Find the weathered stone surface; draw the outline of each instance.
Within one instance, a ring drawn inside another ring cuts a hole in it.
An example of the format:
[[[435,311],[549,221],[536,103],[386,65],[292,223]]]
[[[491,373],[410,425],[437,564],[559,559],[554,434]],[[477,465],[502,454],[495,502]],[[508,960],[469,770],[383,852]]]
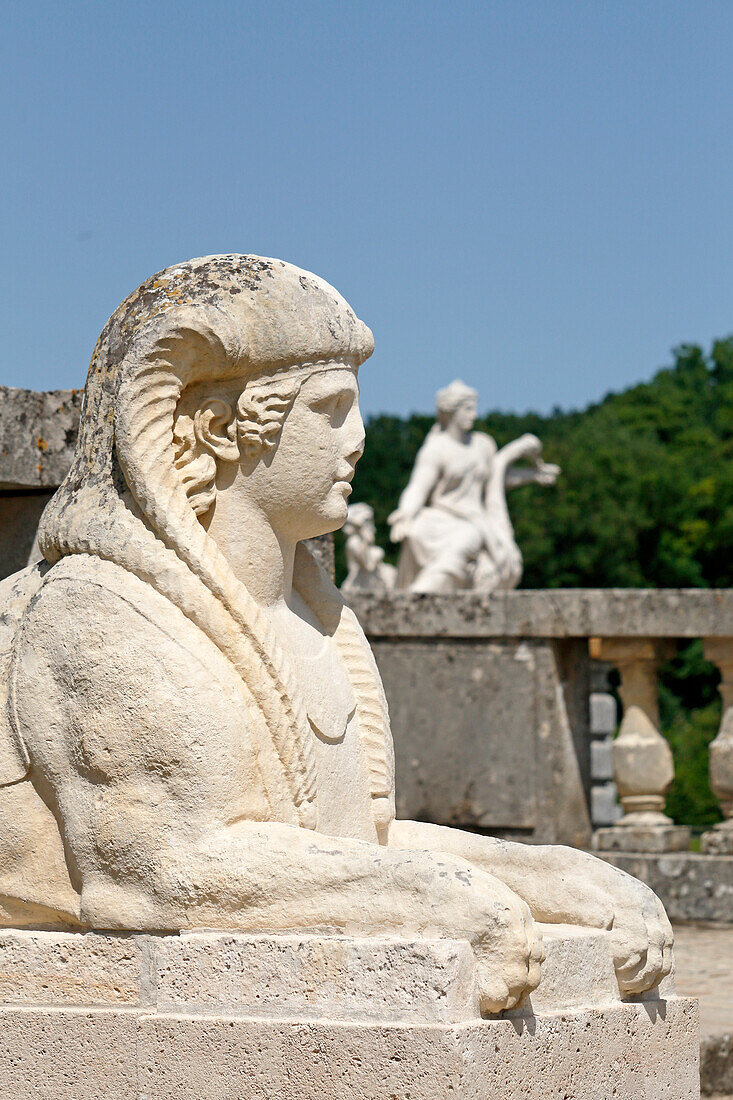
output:
[[[138,1042],[141,1072],[149,1100],[216,1100],[245,1095],[251,1100],[342,1100],[346,1095],[381,1100],[431,1100],[442,1096],[463,1100],[546,1100],[573,1095],[588,1100],[638,1100],[639,1095],[660,1100],[694,1100],[699,1094],[696,1016],[692,1002],[668,1000],[657,1005],[636,1005],[509,1020],[445,1026],[333,1025],[322,1021],[303,1024],[166,1016],[142,1016]]]
[[[0,1007],[0,1095],[9,1100],[98,1100],[102,1097],[118,1100],[139,1100],[146,1095],[141,1089],[140,1069],[136,1052],[140,1027],[138,1014],[121,1009],[56,1008],[45,1006],[14,1006],[8,1008]],[[175,1100],[172,1093],[167,1100]],[[211,1100],[218,1094],[210,1093]]]
[[[733,589],[691,589],[642,590],[636,589],[559,589],[555,590],[520,590],[483,596],[473,593],[456,593],[449,596],[403,593],[390,596],[366,595],[352,596],[349,601],[370,637],[493,637],[591,638],[596,636],[692,638],[714,636],[729,637],[733,632]]]
[[[603,736],[613,734],[618,725],[617,705],[613,696],[608,691],[592,691],[589,697],[589,716],[590,732],[592,736]]]
[[[18,933],[0,942],[0,968],[19,975],[27,958],[21,1004],[9,1000],[7,985],[0,996],[0,1095],[31,1100],[96,1100],[102,1094],[121,1100],[228,1100],[232,1097],[331,1100],[360,1095],[373,1100],[434,1100],[445,1095],[461,1100],[546,1100],[565,1095],[591,1100],[635,1100],[640,1095],[668,1100],[693,1100],[697,1095],[697,1015],[694,1001],[676,997],[668,978],[660,991],[632,1004],[620,1002],[606,933],[556,927],[547,931],[547,957],[542,981],[526,1007],[503,1018],[479,1019],[470,947],[458,941],[370,939],[316,936],[250,937],[220,933],[122,937],[103,935]],[[110,980],[125,994],[115,1008],[109,1007]],[[56,988],[64,958],[69,962],[65,992]],[[62,1004],[72,986],[74,999]]]
[[[662,901],[671,921],[694,921],[733,922],[733,856],[713,856],[687,852],[660,854],[630,854],[618,852],[598,852],[602,858],[648,884]]]
[[[674,825],[645,827],[641,825],[625,825],[622,818],[614,827],[597,829],[593,836],[593,850],[600,852],[613,851],[631,853],[659,853],[686,852],[690,847],[691,831],[688,827]]]
[[[12,1004],[79,1005],[98,1007],[113,1005],[141,1005],[141,977],[144,937],[101,935],[93,933],[64,933],[0,929],[0,1005],[7,1006]]]
[[[591,791],[591,819],[595,829],[614,825],[622,815],[622,811],[618,802],[618,797],[615,784],[611,782],[605,782],[592,786]]]
[[[372,644],[390,705],[390,714],[395,743],[398,816],[503,831],[523,830],[538,839],[583,845],[589,842],[590,826],[581,773],[564,697],[558,681],[561,675],[552,645],[535,642],[476,644],[468,641],[414,640],[389,641],[378,639]]]
[[[25,488],[54,488],[59,485],[70,465],[76,439],[82,395],[81,390],[39,392],[0,386],[0,489]]]
[[[340,935],[245,935],[241,933],[199,932],[171,935],[47,932],[7,929],[0,932],[0,1005],[155,1007],[160,1012],[208,1013],[226,1010],[228,1015],[297,1019],[320,1018],[390,1022],[456,1023],[476,1019],[480,1014],[474,976],[474,958],[468,942],[454,939],[411,939],[392,936],[359,939]],[[525,1008],[513,1010],[516,1016],[575,1007],[605,1006],[620,1000],[606,932],[563,925],[540,925],[546,946],[541,981]],[[672,979],[667,977],[652,998],[674,994]]]
[[[612,741],[610,740],[595,741],[591,743],[591,775],[593,779],[601,782],[612,781],[614,774],[612,748]]]

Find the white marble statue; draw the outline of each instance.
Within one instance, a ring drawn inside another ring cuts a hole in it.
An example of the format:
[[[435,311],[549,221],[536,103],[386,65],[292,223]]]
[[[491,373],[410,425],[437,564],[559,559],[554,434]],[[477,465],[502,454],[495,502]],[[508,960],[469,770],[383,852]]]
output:
[[[497,451],[495,442],[488,434],[472,431],[476,416],[477,392],[456,380],[436,394],[437,421],[421,446],[408,484],[400,498],[397,510],[389,517],[392,541],[403,543],[398,567],[397,588],[428,593],[446,593],[468,589],[486,593],[516,587],[522,576],[522,557],[514,535],[506,500],[506,489],[529,483],[552,485],[560,473],[559,467],[541,460],[541,443],[535,435],[526,434]],[[527,459],[530,465],[513,465]]]
[[[231,255],[192,260],[151,277],[116,310],[98,341],[90,367],[74,463],[40,521],[39,544],[45,560],[0,585],[0,924],[10,927],[166,931],[202,928],[274,933],[317,929],[351,935],[456,937],[471,943],[481,1007],[492,1013],[520,1003],[539,981],[542,944],[535,921],[608,929],[619,988],[626,995],[651,989],[670,971],[672,936],[663,908],[649,888],[584,851],[520,845],[394,817],[393,749],[385,700],[375,662],[357,620],[302,542],[344,524],[352,476],[365,444],[356,373],[373,348],[372,334],[335,290],[316,276],[277,260]],[[452,445],[485,453],[484,471],[492,451],[484,437],[451,438]]]
[[[349,504],[344,530],[346,538],[345,547],[347,563],[347,575],[341,586],[341,591],[346,595],[362,592],[386,593],[394,590],[396,579],[396,570],[394,566],[384,562],[384,550],[376,544],[376,533],[373,508],[364,503]]]

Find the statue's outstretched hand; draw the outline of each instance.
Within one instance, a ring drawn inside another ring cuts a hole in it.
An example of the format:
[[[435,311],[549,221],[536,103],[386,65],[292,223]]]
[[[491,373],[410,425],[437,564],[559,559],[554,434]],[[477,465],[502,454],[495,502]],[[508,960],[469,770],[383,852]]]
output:
[[[521,1005],[539,983],[544,952],[541,934],[525,902],[498,880],[487,874],[474,877],[472,905],[482,916],[479,922],[483,929],[474,950],[476,957],[476,979],[478,987],[480,1007],[483,1013],[495,1013]]]
[[[401,542],[408,536],[412,517],[405,514],[398,509],[391,513],[388,517],[387,521],[390,527],[390,538],[392,542]]]
[[[572,848],[554,849],[562,854],[563,869],[561,890],[562,906],[555,919],[607,929],[610,935],[613,959],[621,994],[637,994],[653,988],[670,972],[672,964],[673,931],[662,904],[649,887],[621,870],[590,854]],[[550,897],[547,902],[547,911],[540,914],[539,919],[547,919],[553,901]]]
[[[536,483],[542,485],[551,485],[555,483],[561,472],[561,468],[555,464],[549,463],[539,460],[536,465],[535,476]]]
[[[611,895],[614,914],[611,932],[615,968],[621,993],[636,994],[653,988],[671,971],[672,963],[673,931],[661,902],[649,887],[621,871],[609,866],[609,871],[616,872],[618,877],[613,884]]]

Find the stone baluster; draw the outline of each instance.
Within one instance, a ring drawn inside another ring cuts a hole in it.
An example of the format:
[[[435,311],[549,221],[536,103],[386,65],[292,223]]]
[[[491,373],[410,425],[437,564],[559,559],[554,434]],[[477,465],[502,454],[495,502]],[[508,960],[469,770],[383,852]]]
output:
[[[701,851],[710,854],[733,854],[733,637],[707,638],[704,643],[705,656],[719,668],[721,675],[720,692],[722,699],[722,711],[720,728],[717,736],[710,746],[710,783],[712,791],[720,801],[725,820],[701,837]]]
[[[688,828],[676,826],[664,812],[665,796],[675,776],[670,746],[659,731],[657,668],[667,655],[669,643],[651,638],[595,639],[590,642],[590,657],[610,662],[618,669],[621,681],[620,690],[624,711],[619,733],[613,744],[614,776],[623,812],[619,821],[611,827],[596,830],[593,840],[594,849],[605,851],[661,852],[687,850],[691,834]]]

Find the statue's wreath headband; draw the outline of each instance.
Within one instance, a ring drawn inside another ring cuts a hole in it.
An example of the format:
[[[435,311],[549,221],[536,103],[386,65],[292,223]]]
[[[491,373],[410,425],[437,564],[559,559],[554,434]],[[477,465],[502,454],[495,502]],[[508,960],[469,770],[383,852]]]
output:
[[[346,370],[358,375],[359,362],[356,357],[347,357],[313,360],[292,365],[273,368],[265,368],[254,372],[246,370],[246,385],[283,381],[294,384],[301,385],[309,378],[314,375],[335,370]]]

